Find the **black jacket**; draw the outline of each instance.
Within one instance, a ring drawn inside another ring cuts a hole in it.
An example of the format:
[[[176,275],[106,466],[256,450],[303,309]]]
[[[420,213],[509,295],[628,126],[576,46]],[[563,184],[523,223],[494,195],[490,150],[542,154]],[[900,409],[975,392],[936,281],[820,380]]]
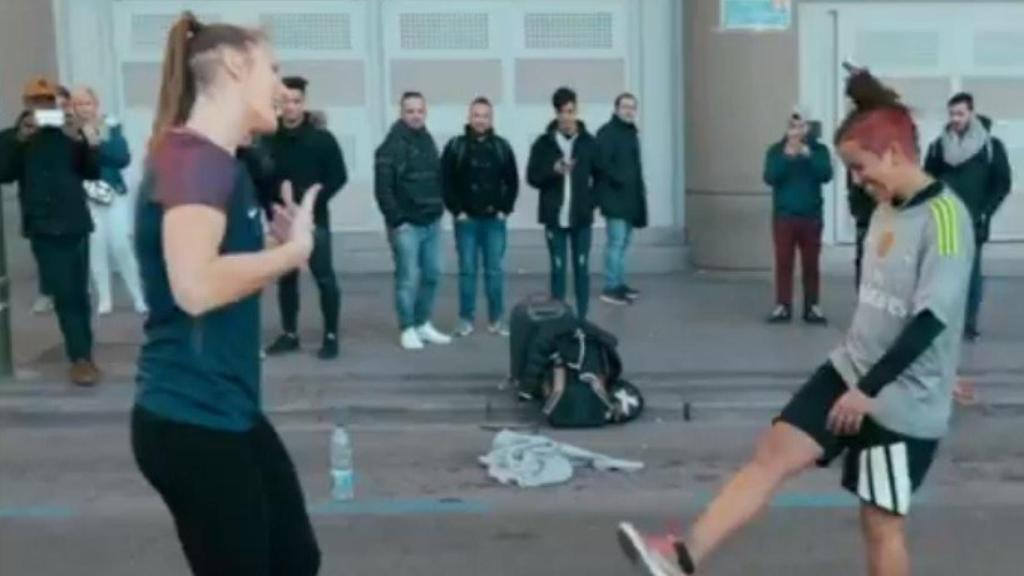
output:
[[[26,237],[45,236],[68,236],[87,235],[93,231],[93,223],[88,208],[82,180],[100,179],[99,147],[91,147],[80,134],[73,137],[61,128],[40,128],[25,141],[18,140],[16,127],[0,132],[0,183],[17,182],[22,216],[23,233]]]
[[[303,122],[295,128],[287,128],[282,124],[275,133],[263,139],[262,143],[272,162],[275,200],[279,200],[280,183],[291,181],[296,203],[300,201],[305,192],[313,185],[320,184],[322,188],[314,208],[314,221],[317,227],[329,227],[328,203],[348,181],[346,166],[340,147],[331,132],[311,121],[311,115],[307,114]]]
[[[977,241],[982,242],[989,240],[990,220],[1010,192],[1012,183],[1011,169],[1004,144],[997,138],[990,135],[987,143],[976,155],[956,166],[946,164],[941,137],[929,147],[925,161],[925,170],[946,183],[964,202],[974,219]],[[991,120],[982,116],[978,116],[986,130],[991,130]]]
[[[597,195],[603,215],[607,218],[621,219],[629,222],[636,228],[646,227],[648,220],[646,199],[646,189],[643,174],[638,131],[635,125],[624,122],[617,116],[613,115],[611,120],[597,132],[597,142],[603,173],[597,184]]]
[[[433,138],[426,129],[413,130],[399,119],[392,127],[384,141],[375,151],[375,194],[379,208],[389,228],[394,228],[406,223],[417,225],[427,225],[436,222],[443,214],[443,203],[439,152]]]
[[[511,214],[514,208],[519,188],[519,176],[514,152],[507,141],[490,131],[481,138],[474,134],[468,125],[464,135],[453,138],[447,144],[441,157],[443,190],[445,206],[456,217],[463,213],[473,218],[492,217],[500,213],[506,215]]]
[[[560,227],[559,214],[565,201],[564,176],[555,171],[555,164],[564,157],[556,139],[557,122],[552,121],[544,134],[537,139],[532,146],[528,163],[527,182],[539,191],[538,221],[546,227]],[[594,211],[597,204],[594,185],[601,173],[596,140],[586,129],[585,125],[580,120],[577,137],[573,149],[574,168],[571,174],[572,198],[569,208],[569,227],[591,227],[594,219]]]
[[[520,391],[537,396],[544,381],[546,373],[558,361],[571,365],[580,355],[580,335],[595,344],[602,346],[607,350],[614,352],[619,342],[615,336],[592,323],[579,320],[573,316],[567,316],[541,327],[530,342],[526,352],[526,361],[519,383]],[[621,361],[615,354],[614,373],[602,374],[610,382],[618,379],[622,370]],[[585,371],[591,367],[587,366],[573,369]]]
[[[853,181],[852,177],[848,174],[847,179],[847,197],[850,213],[856,224],[857,228],[865,229],[869,226],[872,215],[877,205],[876,200],[863,187],[856,185]]]

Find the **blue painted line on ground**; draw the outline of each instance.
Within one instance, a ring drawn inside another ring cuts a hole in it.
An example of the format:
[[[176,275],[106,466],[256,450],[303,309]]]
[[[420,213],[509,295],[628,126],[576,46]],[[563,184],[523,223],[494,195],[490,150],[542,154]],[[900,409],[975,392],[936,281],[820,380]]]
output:
[[[0,507],[0,519],[66,519],[76,516],[77,512],[72,508],[60,506],[11,506],[7,507]]]
[[[343,502],[327,502],[311,506],[308,511],[315,516],[355,516],[359,515],[380,516],[430,515],[459,514],[485,514],[491,512],[493,508],[484,502],[455,499],[399,499],[397,500],[374,500]]]

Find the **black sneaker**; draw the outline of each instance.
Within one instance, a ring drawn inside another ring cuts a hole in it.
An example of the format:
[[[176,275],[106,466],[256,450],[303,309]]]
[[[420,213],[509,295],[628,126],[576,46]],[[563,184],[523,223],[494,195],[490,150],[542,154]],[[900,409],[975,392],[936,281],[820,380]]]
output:
[[[964,338],[967,342],[972,343],[976,342],[980,338],[981,334],[977,327],[969,326],[964,329]]]
[[[622,289],[625,297],[632,301],[638,300],[640,296],[640,291],[633,288],[628,285],[624,285]]]
[[[632,302],[626,295],[624,290],[621,286],[620,288],[608,290],[604,290],[601,295],[601,300],[609,304],[623,306],[628,305]]]
[[[339,354],[339,345],[337,337],[335,334],[327,334],[324,339],[322,346],[318,352],[317,357],[322,360],[332,360],[338,358]]]
[[[775,308],[765,321],[768,323],[773,324],[789,323],[792,319],[792,314],[791,309],[787,306],[780,304],[775,307]]]
[[[295,352],[300,349],[300,344],[296,335],[286,333],[278,337],[265,351],[268,356],[276,356]]]
[[[813,325],[824,326],[828,324],[828,320],[824,315],[819,305],[812,305],[804,313],[804,318],[805,323]]]

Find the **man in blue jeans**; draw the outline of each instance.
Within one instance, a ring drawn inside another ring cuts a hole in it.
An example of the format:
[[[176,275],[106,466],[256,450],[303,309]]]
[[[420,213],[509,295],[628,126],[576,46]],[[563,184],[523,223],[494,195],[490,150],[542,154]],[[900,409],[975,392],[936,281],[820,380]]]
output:
[[[571,88],[561,87],[551,97],[556,117],[532,146],[527,171],[528,183],[539,190],[538,220],[544,226],[551,262],[551,294],[553,298],[564,301],[566,296],[566,280],[568,263],[572,262],[578,317],[585,320],[588,312],[590,293],[589,264],[594,214],[596,203],[593,184],[600,176],[596,140],[577,117],[577,95]],[[568,257],[571,244],[571,261]]]
[[[635,96],[629,93],[623,93],[615,100],[615,112],[610,121],[597,132],[597,140],[602,176],[596,185],[597,197],[607,224],[607,235],[605,269],[605,286],[600,299],[607,303],[617,305],[628,305],[638,298],[639,292],[627,284],[625,278],[625,259],[634,229],[647,227],[646,189],[643,174],[638,133],[636,125],[638,102]]]
[[[467,337],[474,331],[478,263],[482,255],[491,334],[509,336],[504,320],[504,276],[503,263],[507,241],[507,218],[513,211],[519,188],[519,178],[513,150],[507,141],[493,133],[493,107],[488,99],[481,97],[471,103],[465,134],[449,140],[441,159],[445,205],[454,217],[459,266],[460,321],[456,331],[456,336]]]
[[[419,92],[406,92],[401,99],[401,118],[392,127],[385,140],[375,152],[375,196],[386,223],[395,263],[395,302],[401,332],[400,345],[407,350],[422,350],[425,343],[443,345],[451,343],[451,338],[437,330],[430,322],[441,272],[440,228],[443,206],[439,151],[425,124],[427,111],[425,98]]]

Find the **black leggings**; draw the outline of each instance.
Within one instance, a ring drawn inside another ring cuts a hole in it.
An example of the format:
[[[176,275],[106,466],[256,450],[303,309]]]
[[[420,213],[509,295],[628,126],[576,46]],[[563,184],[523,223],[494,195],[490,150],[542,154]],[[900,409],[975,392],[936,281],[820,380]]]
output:
[[[160,494],[173,516],[179,538],[192,571],[197,576],[231,575],[246,576],[304,576],[317,574],[320,564],[320,553],[306,510],[302,491],[293,465],[280,439],[268,421],[262,417],[250,431],[238,433],[218,430],[170,421],[136,406],[132,416],[132,446],[138,466],[148,481]]]

